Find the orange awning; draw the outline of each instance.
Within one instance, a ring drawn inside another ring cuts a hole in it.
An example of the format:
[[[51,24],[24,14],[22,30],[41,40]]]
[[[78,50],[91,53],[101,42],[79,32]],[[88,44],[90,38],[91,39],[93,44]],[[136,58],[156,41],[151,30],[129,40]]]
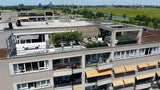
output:
[[[76,90],[82,90],[82,88],[75,88],[77,89],[73,89]]]
[[[159,64],[156,62],[149,62],[148,65],[151,66],[155,66]]]
[[[112,72],[109,68],[108,70],[96,70],[86,71],[86,75],[88,79],[89,78],[94,77],[107,75],[112,74]]]
[[[138,81],[139,80],[147,78],[154,77],[155,76],[154,72],[153,74],[151,74],[140,76],[136,77]]]
[[[129,79],[125,79],[123,80],[125,84],[128,84],[136,82],[135,81],[135,79],[133,78],[127,78]]]
[[[160,72],[157,72],[158,77],[160,77]]]
[[[138,67],[141,68],[148,67],[148,64],[146,63],[142,64],[138,64]]]
[[[124,85],[124,84],[122,80],[116,80],[118,81],[114,81],[112,82],[113,86],[117,86]]]
[[[119,67],[121,68],[114,68],[114,73],[116,74],[126,72],[124,67]]]
[[[20,17],[19,20],[28,20],[30,18],[26,17]]]
[[[125,68],[127,72],[130,71],[135,71],[136,70],[136,66],[126,66]]]

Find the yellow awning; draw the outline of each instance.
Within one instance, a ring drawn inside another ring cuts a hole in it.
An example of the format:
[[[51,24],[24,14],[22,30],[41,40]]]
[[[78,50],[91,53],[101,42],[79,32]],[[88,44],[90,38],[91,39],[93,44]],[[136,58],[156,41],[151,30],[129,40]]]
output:
[[[150,66],[154,66],[159,64],[156,62],[149,62],[148,65]]]
[[[75,88],[77,89],[73,89],[76,90],[82,90],[82,88]]]
[[[129,79],[125,79],[123,80],[125,84],[135,83],[133,82],[135,82],[134,78],[127,78]]]
[[[30,19],[28,17],[20,17],[19,20],[23,20]]]
[[[160,78],[160,72],[157,72],[157,74]]]
[[[150,75],[145,75],[136,77],[138,81],[139,80],[147,78],[154,77],[156,75],[154,74],[148,74]]]
[[[117,86],[124,85],[124,84],[122,80],[116,80],[118,81],[114,81],[112,82],[113,86]]]
[[[87,78],[95,77],[100,76],[112,74],[112,71],[109,69],[105,70],[96,70],[86,71],[86,74]]]
[[[114,72],[115,74],[125,72],[125,68],[123,67],[119,67],[121,68],[114,68]]]
[[[127,72],[130,71],[135,71],[136,70],[136,66],[126,66],[125,68]]]
[[[141,68],[148,67],[148,64],[146,63],[142,64],[138,64],[138,67]]]

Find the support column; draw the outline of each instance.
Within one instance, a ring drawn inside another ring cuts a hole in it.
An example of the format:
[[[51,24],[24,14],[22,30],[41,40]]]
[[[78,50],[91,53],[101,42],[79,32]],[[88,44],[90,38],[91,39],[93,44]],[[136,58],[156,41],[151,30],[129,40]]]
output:
[[[115,47],[115,42],[116,36],[116,32],[112,31],[111,36],[111,47]]]
[[[82,81],[82,90],[85,90],[85,53],[84,55],[83,53],[81,62],[82,66],[82,77],[81,75]]]
[[[137,35],[138,39],[138,44],[141,44],[142,32],[142,31],[141,29],[138,33],[138,37]]]
[[[109,59],[107,62],[108,63],[112,62],[114,58],[114,52],[113,50],[110,54]]]

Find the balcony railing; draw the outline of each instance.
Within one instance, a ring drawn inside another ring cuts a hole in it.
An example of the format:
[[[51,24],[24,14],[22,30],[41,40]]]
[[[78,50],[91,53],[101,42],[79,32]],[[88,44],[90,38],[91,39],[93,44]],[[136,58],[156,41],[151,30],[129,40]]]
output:
[[[145,89],[150,88],[151,87],[151,83],[146,83],[142,84],[136,85],[136,90]]]
[[[76,85],[83,83],[82,82],[80,78],[79,79],[75,79],[72,81],[71,79],[70,82],[66,82],[62,81],[62,82],[54,86],[56,87],[60,87],[69,86],[73,87],[71,86]]]
[[[72,69],[76,69],[81,68],[81,62],[73,62],[75,63],[62,64],[54,64],[53,67],[54,70],[59,70]]]

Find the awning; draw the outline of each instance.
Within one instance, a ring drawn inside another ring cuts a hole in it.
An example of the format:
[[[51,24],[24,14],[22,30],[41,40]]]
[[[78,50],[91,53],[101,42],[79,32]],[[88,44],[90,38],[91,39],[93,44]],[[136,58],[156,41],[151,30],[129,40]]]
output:
[[[139,80],[147,78],[154,77],[156,75],[154,74],[147,74],[149,75],[145,75],[136,77],[137,80]]]
[[[158,77],[160,77],[160,72],[157,72]]]
[[[87,78],[95,77],[100,76],[112,74],[112,71],[109,69],[105,70],[96,70],[86,71],[86,74]]]
[[[124,81],[124,84],[130,84],[135,82],[135,79],[133,78],[130,78],[122,80]]]
[[[76,90],[82,90],[82,88],[75,88],[77,89],[73,89]]]
[[[130,71],[135,71],[136,70],[136,66],[126,66],[125,68],[127,72]]]
[[[19,20],[26,20],[27,19],[28,20],[30,18],[26,17],[20,17]]]
[[[112,83],[114,87],[117,86],[125,85],[124,84],[122,80],[116,80],[118,81],[113,81]]]
[[[114,73],[116,74],[125,72],[125,68],[123,67],[119,67],[121,68],[114,68]]]
[[[159,64],[156,62],[149,62],[148,65],[151,66],[155,66]]]
[[[141,68],[148,67],[148,64],[146,63],[142,64],[138,64],[138,67]]]

